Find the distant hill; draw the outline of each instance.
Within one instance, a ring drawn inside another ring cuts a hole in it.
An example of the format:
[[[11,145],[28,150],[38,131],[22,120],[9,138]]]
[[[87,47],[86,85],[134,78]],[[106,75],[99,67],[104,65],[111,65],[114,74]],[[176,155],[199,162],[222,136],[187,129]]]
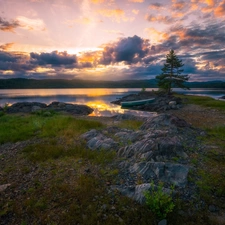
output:
[[[0,79],[0,89],[30,89],[51,88],[49,89],[58,88],[157,88],[157,83],[155,79],[147,80],[133,80],[111,81],[99,81],[87,80],[75,79],[71,80],[59,79],[44,79],[40,80],[32,79],[16,78],[11,79]],[[225,88],[225,82],[219,81],[212,81],[210,82],[187,82],[186,85],[191,88]]]

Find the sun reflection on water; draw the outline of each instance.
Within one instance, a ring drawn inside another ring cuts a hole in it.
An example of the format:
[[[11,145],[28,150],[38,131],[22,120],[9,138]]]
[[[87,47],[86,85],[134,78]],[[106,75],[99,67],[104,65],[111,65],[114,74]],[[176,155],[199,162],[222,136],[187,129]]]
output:
[[[110,117],[119,114],[129,114],[137,116],[148,117],[154,116],[157,113],[153,112],[147,112],[135,110],[126,109],[122,109],[120,105],[110,104],[112,103],[107,103],[103,101],[90,101],[85,104],[94,109],[93,113],[88,116],[103,116]]]

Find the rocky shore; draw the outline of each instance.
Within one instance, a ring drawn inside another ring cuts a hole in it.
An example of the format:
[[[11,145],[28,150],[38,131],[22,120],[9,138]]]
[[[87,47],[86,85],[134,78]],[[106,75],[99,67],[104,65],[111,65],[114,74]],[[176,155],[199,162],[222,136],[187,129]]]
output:
[[[167,95],[167,94],[152,92],[144,91],[136,94],[132,94],[125,96],[118,100],[112,102],[110,103],[121,105],[121,102],[132,101],[142,100],[144,99],[155,98],[154,102],[150,103],[147,103],[143,105],[137,106],[133,106],[131,109],[146,111],[157,112],[164,112],[168,110],[175,109],[179,109],[183,107],[182,99],[178,97],[176,97],[172,95]]]

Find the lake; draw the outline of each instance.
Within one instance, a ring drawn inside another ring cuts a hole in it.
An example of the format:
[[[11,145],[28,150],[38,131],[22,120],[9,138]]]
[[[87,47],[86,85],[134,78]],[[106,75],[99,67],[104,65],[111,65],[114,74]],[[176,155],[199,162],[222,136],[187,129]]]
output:
[[[140,90],[139,88],[135,89],[134,88],[128,89],[127,88],[121,89],[113,89],[95,88],[93,89],[0,89],[0,106],[4,106],[6,104],[12,104],[18,102],[22,102],[26,101],[31,102],[39,102],[48,104],[54,101],[64,102],[78,104],[84,104],[89,106],[94,109],[92,116],[112,116],[119,113],[127,113],[140,116],[148,116],[152,115],[152,113],[133,110],[122,109],[117,105],[109,103],[128,94],[133,94],[139,92]],[[192,89],[187,91],[180,89],[173,89],[177,92],[180,93],[196,95],[200,95],[209,96],[215,98],[215,99],[225,95],[225,89]],[[146,91],[157,90],[157,88],[150,88]]]

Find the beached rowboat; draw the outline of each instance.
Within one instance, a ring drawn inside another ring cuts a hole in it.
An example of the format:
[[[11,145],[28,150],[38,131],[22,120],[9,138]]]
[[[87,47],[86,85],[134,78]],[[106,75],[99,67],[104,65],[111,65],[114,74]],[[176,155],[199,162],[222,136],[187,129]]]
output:
[[[124,107],[129,107],[143,105],[148,103],[152,103],[155,99],[156,98],[150,98],[152,99],[147,99],[132,101],[121,102],[121,106]]]

